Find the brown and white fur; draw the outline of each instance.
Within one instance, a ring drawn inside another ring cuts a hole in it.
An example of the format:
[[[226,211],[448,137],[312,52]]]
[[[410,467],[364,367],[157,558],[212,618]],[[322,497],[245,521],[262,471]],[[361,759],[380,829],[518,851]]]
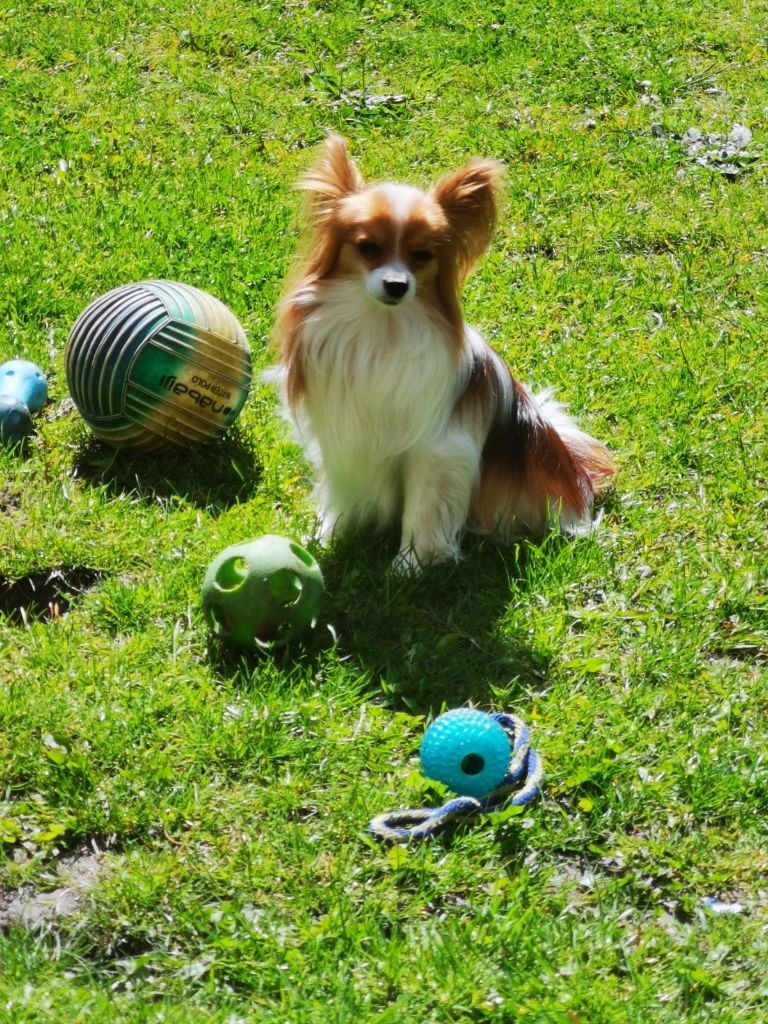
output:
[[[327,539],[337,526],[401,524],[401,544],[395,567],[414,572],[427,563],[457,558],[462,529],[509,539],[528,533],[539,537],[550,526],[581,533],[591,527],[593,497],[615,471],[606,448],[580,430],[548,392],[535,396],[515,380],[504,362],[462,318],[459,293],[468,271],[489,245],[496,219],[502,168],[493,161],[477,159],[441,180],[427,193],[404,184],[384,183],[367,188],[341,137],[331,135],[301,185],[309,196],[310,233],[301,271],[279,305],[276,334],[281,359],[276,370],[286,407],[317,474],[321,532]]]

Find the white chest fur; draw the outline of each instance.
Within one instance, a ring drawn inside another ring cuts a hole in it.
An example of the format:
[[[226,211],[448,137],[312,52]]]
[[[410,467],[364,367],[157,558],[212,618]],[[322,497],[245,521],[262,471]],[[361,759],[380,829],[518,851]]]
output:
[[[360,474],[364,466],[389,461],[429,445],[445,428],[455,399],[456,379],[455,358],[442,331],[418,299],[406,305],[389,308],[363,294],[357,282],[340,282],[325,286],[320,302],[304,322],[302,340],[303,369],[306,388],[305,408],[309,427],[319,443],[324,464],[333,463],[338,470]]]

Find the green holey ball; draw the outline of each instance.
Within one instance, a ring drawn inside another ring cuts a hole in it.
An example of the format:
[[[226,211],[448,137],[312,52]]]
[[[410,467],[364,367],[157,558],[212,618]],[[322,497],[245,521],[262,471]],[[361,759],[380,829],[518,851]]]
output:
[[[227,547],[211,562],[204,579],[202,589],[202,605],[207,622],[213,633],[226,642],[238,647],[253,649],[303,633],[315,625],[324,589],[324,582],[320,568],[314,557],[295,541],[282,536],[266,535],[259,538]]]

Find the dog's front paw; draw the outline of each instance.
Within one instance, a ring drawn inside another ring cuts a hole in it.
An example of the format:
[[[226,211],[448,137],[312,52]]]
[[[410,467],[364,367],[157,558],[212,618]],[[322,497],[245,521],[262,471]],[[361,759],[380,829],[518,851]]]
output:
[[[337,517],[331,513],[325,512],[321,512],[318,517],[315,530],[314,538],[321,547],[326,548],[330,546],[335,536],[337,524]]]
[[[398,552],[390,567],[390,572],[393,576],[402,577],[414,577],[419,575],[423,569],[423,563],[416,553],[412,546]]]
[[[403,539],[401,548],[390,569],[394,574],[404,576],[408,575],[413,576],[419,575],[425,568],[444,563],[455,563],[460,561],[461,555],[458,543],[447,538],[430,536],[416,536],[408,543]]]
[[[418,576],[428,567],[441,564],[458,562],[461,558],[459,553],[454,546],[419,548],[412,545],[399,551],[391,566],[391,571],[394,575],[403,576]]]

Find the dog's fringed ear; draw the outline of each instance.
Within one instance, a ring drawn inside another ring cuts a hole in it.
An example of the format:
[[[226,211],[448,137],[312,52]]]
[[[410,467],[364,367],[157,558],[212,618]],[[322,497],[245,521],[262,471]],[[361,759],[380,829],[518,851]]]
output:
[[[474,263],[488,247],[496,225],[498,210],[498,196],[504,176],[504,167],[494,160],[476,159],[465,166],[442,179],[432,190],[433,197],[444,211],[450,226],[451,243],[459,263],[459,274],[462,279]]]
[[[339,201],[348,195],[361,190],[364,186],[363,178],[349,154],[345,140],[337,134],[330,133],[324,143],[317,161],[302,178],[300,184],[301,189],[307,193],[309,202],[315,216],[322,218],[332,215]]]

